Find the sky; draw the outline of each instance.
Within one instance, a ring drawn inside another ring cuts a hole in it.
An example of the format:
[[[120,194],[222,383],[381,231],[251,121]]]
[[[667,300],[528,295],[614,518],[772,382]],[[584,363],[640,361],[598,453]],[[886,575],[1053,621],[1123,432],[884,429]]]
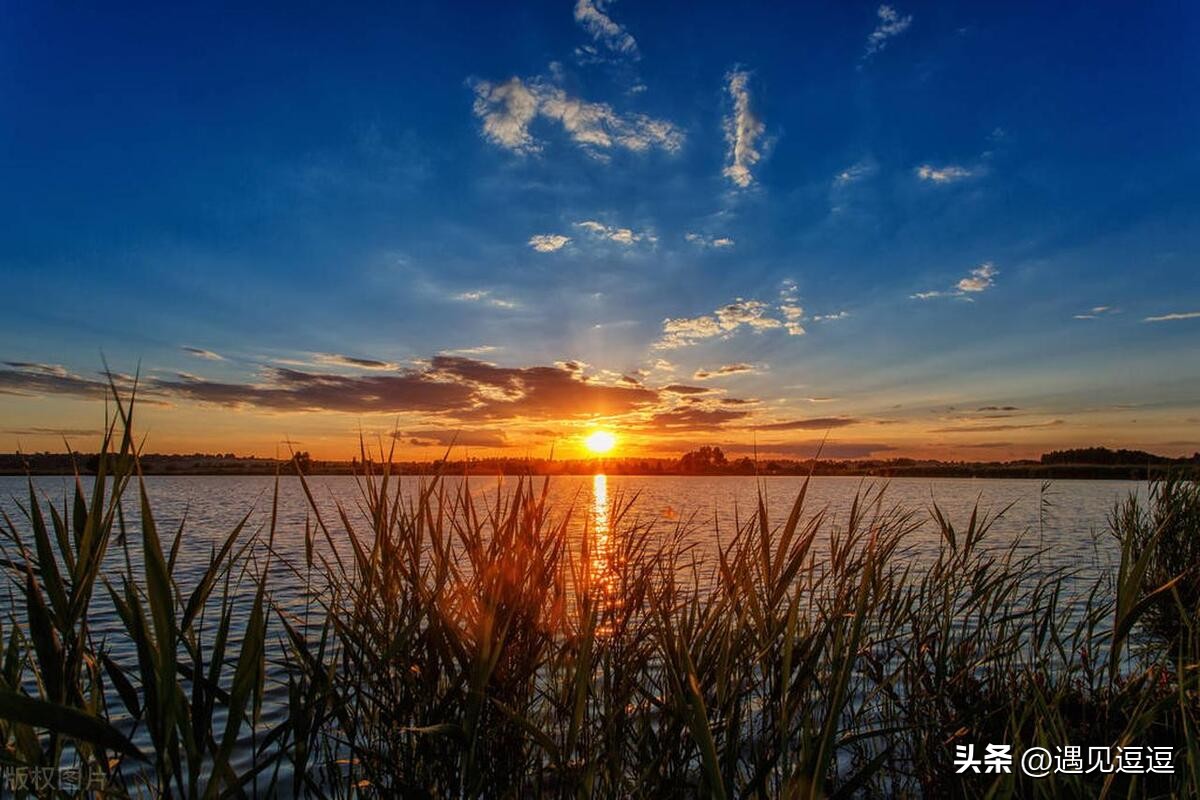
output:
[[[733,3],[560,0],[539,3],[129,4],[122,12],[59,2],[4,4],[0,27],[0,451],[92,449],[104,422],[105,361],[124,392],[139,378],[139,427],[149,452],[226,452],[273,457],[291,445],[327,459],[357,455],[359,435],[392,437],[402,458],[439,458],[450,441],[469,456],[576,456],[588,431],[613,430],[620,455],[673,455],[709,443],[743,454],[844,457],[1008,460],[1066,447],[1101,445],[1187,455],[1200,448],[1200,7],[1192,3]]]

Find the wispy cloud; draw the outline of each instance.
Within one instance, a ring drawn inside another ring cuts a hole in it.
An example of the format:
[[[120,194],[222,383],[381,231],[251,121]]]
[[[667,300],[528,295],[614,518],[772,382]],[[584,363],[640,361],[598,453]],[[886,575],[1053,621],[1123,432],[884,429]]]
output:
[[[666,373],[673,373],[676,369],[676,365],[664,358],[656,358],[651,365],[651,371]]]
[[[983,292],[995,285],[994,277],[999,273],[992,262],[985,262],[958,281],[952,289],[918,292],[909,296],[913,299],[926,300],[944,297],[955,297],[967,300],[971,299],[969,295]]]
[[[1105,305],[1093,307],[1086,312],[1073,315],[1073,318],[1079,320],[1091,320],[1110,315],[1119,314],[1121,310]]]
[[[313,361],[318,364],[372,370],[396,370],[400,368],[398,364],[381,360],[349,356],[341,354],[313,353]]]
[[[650,420],[651,427],[671,431],[717,430],[730,423],[744,419],[750,415],[748,411],[714,408],[685,407],[660,412],[653,415]]]
[[[754,426],[758,430],[768,431],[777,430],[824,430],[855,425],[859,420],[853,418],[839,417],[822,417],[818,418],[801,419],[762,424]]]
[[[821,315],[815,315],[811,317],[812,321],[817,322],[824,322],[842,320],[847,318],[851,315],[847,310],[842,310],[833,313]]]
[[[635,59],[640,56],[635,38],[607,14],[609,3],[605,0],[577,0],[574,11],[575,20],[590,34],[595,41],[612,51],[627,57]]]
[[[483,303],[497,308],[512,309],[517,307],[518,303],[514,301],[494,296],[491,290],[472,290],[456,294],[453,299],[463,302]]]
[[[878,172],[878,165],[871,159],[863,159],[848,167],[837,174],[834,179],[834,186],[845,186],[862,181],[874,175]]]
[[[751,169],[761,158],[758,141],[765,131],[765,125],[754,108],[749,88],[749,72],[735,69],[726,75],[727,89],[733,103],[732,113],[725,118],[725,134],[728,147],[727,163],[722,173],[740,188],[747,188],[755,181]]]
[[[805,313],[803,307],[799,303],[799,288],[793,280],[788,279],[783,281],[780,293],[780,302],[779,309],[785,318],[784,326],[790,335],[804,335],[806,331],[802,323]]]
[[[737,374],[752,373],[758,371],[754,365],[746,363],[733,363],[726,364],[714,369],[697,369],[692,377],[697,380],[705,380],[716,377],[724,377]]]
[[[64,366],[57,364],[50,364],[34,362],[16,361],[5,361],[5,365],[21,371],[55,377],[67,377],[71,374]]]
[[[195,357],[211,361],[225,361],[224,357],[217,353],[206,349],[186,345],[181,347],[181,350]]]
[[[1170,321],[1187,320],[1189,319],[1200,318],[1200,311],[1192,311],[1188,312],[1175,312],[1157,316],[1149,316],[1144,318],[1143,321],[1152,323]]]
[[[618,149],[640,152],[655,148],[670,152],[677,151],[683,144],[685,134],[673,123],[638,113],[619,113],[606,103],[590,102],[568,94],[561,88],[539,78],[526,81],[514,76],[501,84],[480,80],[472,82],[475,95],[474,112],[481,121],[484,138],[515,153],[537,153],[543,146],[530,132],[531,124],[539,117],[558,123],[574,143],[595,157],[606,158],[609,150]]]
[[[653,234],[646,232],[636,232],[629,228],[612,226],[593,220],[586,220],[574,223],[577,227],[581,228],[594,237],[611,241],[627,246],[642,242],[653,244],[657,242],[657,238]]]
[[[917,167],[915,171],[919,179],[936,184],[948,184],[976,176],[981,171],[977,168],[972,168],[951,164],[938,167],[928,164],[924,164]]]
[[[944,427],[932,429],[928,432],[935,433],[947,433],[952,434],[1008,431],[1046,428],[1062,426],[1064,422],[1061,418],[1049,421],[1034,423],[1017,423],[952,427]]]
[[[910,14],[901,16],[892,5],[884,4],[878,7],[877,12],[878,22],[876,28],[868,35],[866,47],[860,65],[868,60],[874,55],[886,48],[888,41],[906,31],[911,25],[913,18]]]
[[[501,348],[494,345],[480,345],[443,351],[441,355],[463,355],[467,356],[478,355],[485,355],[499,351]]]
[[[672,384],[664,386],[662,390],[669,393],[684,395],[691,395],[710,394],[718,390],[707,387],[701,387],[683,384]]]
[[[9,394],[44,396],[69,396],[95,398],[105,397],[110,391],[107,376],[95,378],[74,373],[61,365],[19,361],[5,361],[6,369],[0,369],[0,395]],[[112,380],[120,388],[127,390],[132,387],[133,377],[113,373]],[[153,382],[143,381],[141,389],[142,397],[154,393],[147,385]],[[158,402],[148,400],[143,402]]]
[[[407,440],[407,443],[414,446],[447,448],[452,446],[467,447],[503,448],[512,446],[504,430],[495,429],[421,429],[394,434],[395,438]]]
[[[705,235],[693,232],[687,232],[684,237],[687,242],[703,248],[729,248],[734,246],[735,242],[732,238],[724,236],[717,237]]]
[[[531,237],[528,241],[529,246],[538,252],[545,253],[558,251],[571,242],[571,238],[567,236],[559,234],[538,234]]]
[[[877,162],[871,157],[867,156],[842,170],[834,176],[830,186],[829,195],[830,212],[835,215],[844,211],[851,205],[860,191],[860,186],[878,173],[879,169]]]
[[[14,428],[4,429],[4,433],[17,436],[41,437],[50,436],[57,438],[77,436],[98,436],[103,435],[104,431],[100,429],[76,428],[60,428],[35,426],[27,428]]]

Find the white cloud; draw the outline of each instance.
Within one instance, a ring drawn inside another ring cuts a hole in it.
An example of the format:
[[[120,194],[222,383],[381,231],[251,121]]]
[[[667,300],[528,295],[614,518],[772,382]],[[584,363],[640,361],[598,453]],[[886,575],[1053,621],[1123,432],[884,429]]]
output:
[[[454,296],[454,299],[463,302],[470,302],[483,303],[497,308],[512,309],[518,306],[517,302],[493,296],[492,290],[473,290],[460,293]]]
[[[474,87],[476,95],[473,112],[482,120],[484,136],[493,142],[510,150],[525,153],[538,151],[540,147],[529,133],[529,127],[538,112],[539,100],[536,93],[518,78],[514,77],[501,84],[495,84],[485,81],[477,82]]]
[[[1073,315],[1073,319],[1086,320],[1097,319],[1101,317],[1120,313],[1119,309],[1114,308],[1106,305],[1092,307],[1089,311],[1082,313]]]
[[[814,315],[811,319],[815,322],[837,321],[848,318],[850,315],[849,311],[842,310],[834,313],[822,315]]]
[[[911,15],[901,16],[891,5],[883,4],[878,7],[877,14],[879,22],[874,30],[869,34],[865,51],[862,60],[866,61],[876,53],[885,49],[888,40],[906,31],[910,26],[913,19]]]
[[[785,319],[784,326],[790,335],[804,335],[806,332],[801,321],[804,317],[804,310],[802,306],[790,301],[786,301],[779,306],[779,308]]]
[[[994,285],[993,277],[997,274],[992,262],[986,262],[975,269],[966,277],[960,279],[956,286],[959,291],[976,293],[984,291]]]
[[[795,323],[790,320],[786,322],[770,315],[771,306],[763,301],[738,298],[733,302],[725,305],[708,314],[695,317],[669,318],[663,322],[663,335],[655,345],[655,349],[671,349],[692,345],[699,341],[716,337],[727,338],[743,328],[758,332],[771,329],[785,328],[791,333],[795,333],[792,327]]]
[[[676,371],[676,365],[665,359],[661,358],[657,358],[652,365],[652,370],[669,373]]]
[[[743,329],[759,332],[779,329],[786,330],[789,335],[798,336],[806,333],[803,323],[805,312],[799,301],[798,287],[792,279],[782,281],[777,305],[754,299],[738,298],[708,314],[695,317],[667,318],[663,324],[663,336],[653,345],[656,350],[674,349],[694,344],[703,340],[715,338],[728,338]]]
[[[781,283],[779,309],[784,316],[785,320],[784,326],[790,335],[804,335],[806,331],[802,323],[804,316],[804,309],[799,303],[799,290],[794,280],[786,279]]]
[[[972,177],[977,174],[977,170],[955,165],[948,165],[941,167],[935,167],[927,163],[916,168],[917,175],[922,180],[940,184],[950,183]]]
[[[500,348],[493,345],[478,345],[478,346],[459,348],[451,350],[442,351],[442,354],[449,355],[460,355],[464,356],[483,355],[498,351]]]
[[[754,373],[759,371],[754,365],[746,363],[732,363],[723,365],[714,369],[709,369],[701,368],[696,370],[692,377],[697,380],[705,380],[716,377],[723,377],[737,374]]]
[[[697,340],[715,337],[725,333],[719,322],[713,316],[705,315],[691,318],[667,318],[663,324],[663,336],[655,346],[658,349],[672,349],[692,344]]]
[[[538,252],[543,253],[556,252],[571,242],[571,238],[567,236],[559,234],[539,234],[531,237],[528,241],[528,245]]]
[[[985,262],[961,279],[950,290],[937,290],[918,292],[910,295],[910,299],[926,300],[944,297],[955,297],[970,301],[969,295],[982,292],[995,285],[994,277],[999,273],[992,262]]]
[[[650,244],[657,242],[657,237],[650,233],[644,232],[639,233],[627,228],[611,226],[592,220],[586,220],[575,223],[576,226],[582,228],[595,237],[604,239],[628,246],[644,241]]]
[[[574,11],[575,20],[597,41],[613,51],[635,59],[639,56],[636,40],[620,25],[613,20],[606,12],[608,4],[605,0],[577,0]]]
[[[734,247],[735,241],[729,237],[715,237],[692,232],[685,233],[685,240],[700,247],[707,248],[725,248]]]
[[[614,147],[641,153],[654,147],[673,153],[682,146],[685,134],[673,123],[638,113],[621,114],[606,103],[594,103],[569,95],[561,88],[537,79],[526,81],[514,77],[503,83],[496,84],[486,81],[476,81],[473,86],[476,96],[473,112],[481,119],[483,135],[490,141],[513,152],[532,153],[540,151],[542,146],[529,131],[533,122],[538,116],[558,123],[575,143],[591,155],[604,159]]]
[[[764,124],[753,108],[748,85],[749,72],[734,70],[727,75],[727,89],[733,101],[733,111],[725,120],[725,134],[728,145],[728,162],[722,173],[740,188],[747,188],[755,181],[751,169],[762,157],[757,142],[766,129]]]
[[[638,152],[657,147],[670,152],[678,151],[683,141],[683,134],[674,124],[642,114],[618,114],[607,103],[593,103],[569,96],[560,88],[548,88],[542,95],[541,114],[560,122],[574,141],[582,146],[608,149],[615,146]]]
[[[715,313],[719,322],[724,330],[734,330],[743,325],[748,326],[756,330],[761,330],[781,327],[782,323],[777,319],[765,315],[770,307],[766,303],[756,300],[745,300],[738,298],[734,302],[717,309]]]
[[[1189,312],[1175,312],[1157,316],[1148,316],[1143,319],[1144,322],[1156,322],[1184,320],[1200,318],[1200,311],[1193,311]]]

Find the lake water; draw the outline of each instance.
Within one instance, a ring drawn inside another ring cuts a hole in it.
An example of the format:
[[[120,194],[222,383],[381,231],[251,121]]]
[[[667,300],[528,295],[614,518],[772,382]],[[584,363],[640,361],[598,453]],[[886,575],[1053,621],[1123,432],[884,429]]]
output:
[[[926,519],[934,502],[956,526],[965,527],[974,507],[994,514],[1006,509],[992,526],[991,543],[1005,546],[1020,537],[1025,553],[1043,548],[1042,567],[1072,570],[1082,588],[1114,565],[1118,548],[1107,532],[1107,517],[1116,502],[1134,493],[1145,496],[1146,483],[1117,481],[1059,481],[1046,488],[1038,480],[896,479],[888,481],[843,477],[812,478],[805,507],[808,514],[826,507],[836,525],[845,519],[855,495],[869,487],[884,490],[884,505],[911,509]],[[558,511],[572,510],[572,534],[607,537],[613,505],[634,499],[631,515],[640,523],[655,523],[665,534],[682,524],[687,527],[700,555],[713,552],[717,530],[723,539],[749,518],[756,507],[758,486],[762,485],[772,523],[783,523],[804,480],[800,478],[591,476],[551,478],[550,501]],[[269,520],[274,479],[267,477],[152,476],[145,479],[160,533],[166,547],[186,514],[185,533],[176,568],[176,580],[189,592],[207,565],[210,554],[249,510],[251,531]],[[295,565],[304,563],[304,525],[313,516],[298,479],[281,478],[275,548]],[[336,541],[341,527],[335,506],[340,503],[363,529],[370,527],[360,518],[362,498],[354,477],[311,477],[314,498]],[[92,635],[106,640],[117,661],[133,664],[137,655],[99,586],[92,618]],[[14,498],[27,503],[28,491],[24,477],[0,477],[0,506],[24,533],[24,520]],[[280,567],[268,586],[275,604],[299,609],[305,602],[302,584]],[[929,523],[912,533],[908,545],[914,558],[937,551],[937,530]],[[60,507],[73,482],[67,477],[36,477],[36,489]],[[9,584],[0,589],[0,604],[6,619],[23,617],[24,603]],[[513,482],[499,484],[495,478],[471,478],[469,490],[482,503]],[[252,590],[247,586],[240,595],[234,626],[243,625],[250,612]],[[132,542],[139,541],[135,491],[130,491],[126,503]],[[123,553],[114,543],[110,548],[111,578],[124,572]],[[284,711],[282,705],[269,702],[264,706],[268,725]],[[402,478],[403,491],[416,490],[418,478]],[[277,685],[270,691],[282,700],[283,687]],[[819,559],[822,542],[813,544]],[[449,479],[452,488],[462,479]]]
[[[813,477],[805,506],[807,514],[827,508],[834,525],[845,519],[855,495],[869,489],[883,489],[883,504],[911,510],[925,520],[933,503],[957,526],[965,526],[974,508],[999,516],[991,527],[990,542],[1004,546],[1020,536],[1024,553],[1043,548],[1042,566],[1072,570],[1086,583],[1113,564],[1118,550],[1107,532],[1107,517],[1114,504],[1134,492],[1144,496],[1146,483],[1129,481],[1059,481],[1045,489],[1039,480],[901,478],[888,481],[850,477]],[[571,511],[571,531],[580,536],[586,524],[591,536],[606,536],[611,509],[632,500],[631,518],[668,532],[684,524],[701,557],[714,551],[718,533],[724,540],[749,518],[756,506],[758,486],[762,485],[770,518],[775,525],[785,520],[804,479],[794,477],[602,476],[556,477],[550,480],[550,503],[557,512]],[[212,548],[219,545],[243,516],[250,512],[249,532],[270,521],[273,477],[214,476],[151,476],[145,479],[164,548],[186,515],[185,533],[175,576],[182,585],[191,587],[205,568]],[[284,558],[300,564],[304,557],[304,525],[313,516],[298,478],[280,478],[276,547]],[[336,542],[341,526],[337,511],[339,502],[360,529],[368,527],[361,518],[362,497],[354,477],[317,475],[308,481],[319,509]],[[27,502],[28,490],[24,477],[0,477],[0,507],[21,527],[23,519],[14,499]],[[470,478],[470,491],[482,506],[515,479]],[[37,490],[60,507],[73,479],[61,477],[37,477]],[[912,534],[908,546],[916,556],[936,551],[939,535],[930,523]],[[274,601],[287,607],[303,601],[295,581],[281,581],[270,587]],[[126,496],[127,520],[135,543],[140,535],[135,490]],[[114,546],[109,553],[118,575],[125,564]],[[402,493],[417,489],[418,478],[401,478]],[[98,634],[112,620],[94,620]],[[449,479],[448,488],[460,486],[461,479]]]

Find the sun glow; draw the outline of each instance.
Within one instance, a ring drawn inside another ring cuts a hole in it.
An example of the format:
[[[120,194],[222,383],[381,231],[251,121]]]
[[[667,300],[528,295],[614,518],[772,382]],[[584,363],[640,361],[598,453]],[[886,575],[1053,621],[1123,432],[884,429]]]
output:
[[[616,444],[617,438],[612,432],[601,430],[597,430],[586,437],[584,441],[585,446],[591,453],[598,454],[604,454],[610,452]]]

